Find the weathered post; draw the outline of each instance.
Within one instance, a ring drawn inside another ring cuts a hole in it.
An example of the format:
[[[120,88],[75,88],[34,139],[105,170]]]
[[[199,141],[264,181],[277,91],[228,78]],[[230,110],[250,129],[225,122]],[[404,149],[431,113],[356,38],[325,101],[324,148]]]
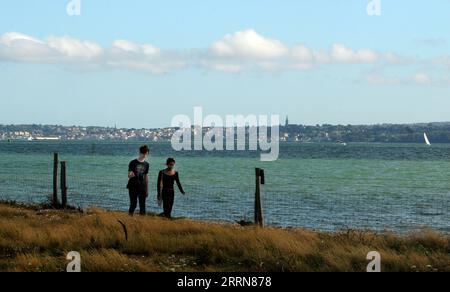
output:
[[[67,206],[67,188],[66,169],[66,163],[67,162],[63,161],[61,163],[61,185],[62,203],[62,208],[66,208]]]
[[[261,226],[259,227],[264,227],[263,213],[262,209],[261,192],[261,184],[264,184],[264,172],[261,168],[256,168],[256,183],[255,204],[255,224]]]
[[[53,187],[52,200],[52,204],[55,208],[58,204],[58,171],[59,157],[58,153],[54,153],[53,175]]]

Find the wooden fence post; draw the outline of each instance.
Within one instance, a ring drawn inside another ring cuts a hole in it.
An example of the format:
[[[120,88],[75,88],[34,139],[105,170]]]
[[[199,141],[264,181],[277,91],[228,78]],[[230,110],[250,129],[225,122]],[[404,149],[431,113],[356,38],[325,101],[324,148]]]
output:
[[[62,203],[62,208],[66,208],[67,206],[67,188],[66,169],[66,163],[67,162],[63,161],[61,163],[61,185]]]
[[[255,172],[256,178],[256,183],[255,204],[255,224],[261,226],[259,227],[264,227],[263,213],[262,211],[261,190],[261,185],[263,181],[264,183],[264,172],[261,168],[256,168],[256,174]]]
[[[59,157],[58,153],[54,153],[54,157],[53,174],[53,189],[52,200],[52,204],[55,208],[58,204],[58,173]]]

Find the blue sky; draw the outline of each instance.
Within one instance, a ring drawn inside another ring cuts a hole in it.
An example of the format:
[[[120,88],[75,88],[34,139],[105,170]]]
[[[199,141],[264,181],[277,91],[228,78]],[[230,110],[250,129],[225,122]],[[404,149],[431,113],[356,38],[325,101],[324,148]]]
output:
[[[194,106],[202,106],[207,114],[272,114],[289,115],[291,122],[307,124],[329,123],[356,124],[448,121],[450,105],[450,1],[381,0],[381,16],[369,17],[366,12],[367,0],[309,1],[292,0],[164,1],[132,0],[81,0],[81,16],[68,16],[65,9],[70,0],[15,0],[0,3],[0,124],[25,123],[95,125],[129,127],[154,127],[170,125],[172,117],[178,114],[192,115]]]

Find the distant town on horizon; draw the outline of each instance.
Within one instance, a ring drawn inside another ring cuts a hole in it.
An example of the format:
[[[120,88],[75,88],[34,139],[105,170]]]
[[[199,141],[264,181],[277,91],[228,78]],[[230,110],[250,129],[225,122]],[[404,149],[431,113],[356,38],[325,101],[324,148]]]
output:
[[[348,125],[332,125],[326,124],[313,126],[290,124],[287,118],[286,123],[280,127],[280,141],[285,142],[358,142],[401,143],[424,143],[423,133],[427,133],[433,143],[450,143],[450,122],[440,122],[405,124]],[[34,125],[0,125],[0,141],[44,141],[59,141],[106,140],[115,141],[150,141],[159,142],[170,141],[177,128],[172,127],[160,128],[126,128],[91,126]],[[205,127],[203,131],[207,131],[211,128]]]

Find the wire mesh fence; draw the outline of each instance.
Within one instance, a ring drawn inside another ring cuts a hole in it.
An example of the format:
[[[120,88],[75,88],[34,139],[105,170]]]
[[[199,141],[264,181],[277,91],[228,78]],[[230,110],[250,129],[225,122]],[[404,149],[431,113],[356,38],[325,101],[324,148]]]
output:
[[[266,183],[262,189],[263,210],[265,223],[270,226],[297,227],[328,231],[335,231],[349,229],[366,229],[376,231],[390,230],[401,233],[426,227],[450,234],[450,185],[444,176],[423,177],[420,173],[414,174],[408,169],[396,169],[399,174],[394,180],[389,173],[389,168],[373,173],[360,174],[358,169],[348,176],[345,172],[331,173],[322,167],[319,171],[306,164],[303,175],[293,175],[282,168],[266,169]],[[253,221],[255,185],[254,168],[250,167],[236,171],[231,164],[222,163],[220,174],[205,170],[183,168],[180,172],[182,183],[187,195],[183,196],[177,193],[174,211],[176,217],[205,220],[234,222],[242,220]],[[128,192],[126,188],[127,158],[108,159],[95,156],[69,157],[63,157],[67,162],[67,177],[69,205],[85,209],[94,206],[112,210],[127,211],[129,204]],[[14,169],[0,163],[0,199],[30,203],[40,203],[48,201],[52,193],[53,162],[49,156],[35,157],[15,155],[17,164]],[[147,203],[149,212],[157,214],[163,211],[156,204],[156,180],[158,169],[152,168],[150,176],[150,196]],[[230,173],[226,178],[223,173]]]

